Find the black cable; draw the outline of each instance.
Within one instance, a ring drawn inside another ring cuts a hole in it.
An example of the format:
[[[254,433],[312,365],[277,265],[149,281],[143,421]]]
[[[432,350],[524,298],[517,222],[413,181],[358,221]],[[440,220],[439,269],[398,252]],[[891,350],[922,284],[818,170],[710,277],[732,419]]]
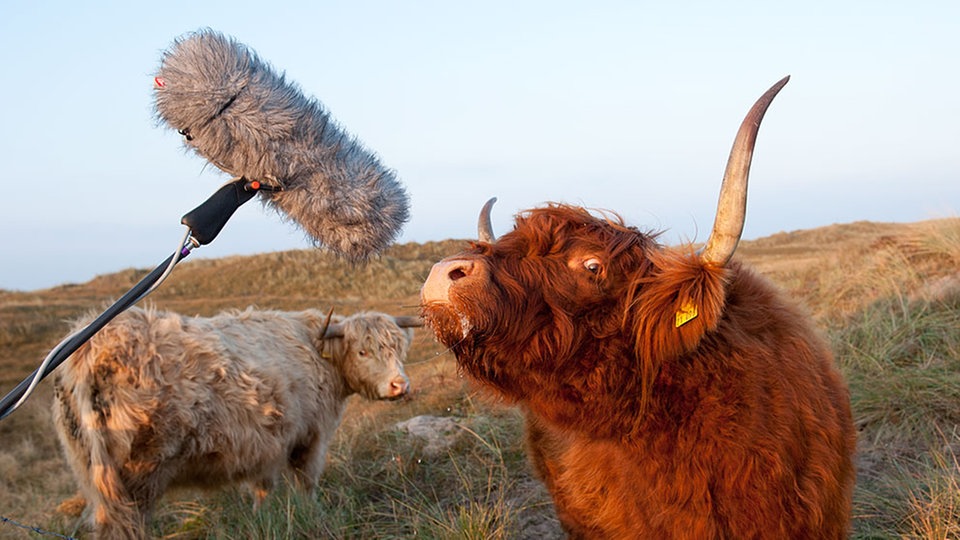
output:
[[[0,400],[0,420],[4,419],[18,407],[21,400],[35,383],[40,381],[66,360],[75,351],[115,317],[139,301],[161,282],[177,263],[191,253],[185,242],[175,252],[87,326],[61,343],[36,370]],[[194,246],[205,245],[213,241],[236,210],[264,187],[257,181],[250,181],[242,177],[225,184],[199,206],[182,217],[181,222],[187,226]]]
[[[114,318],[127,309],[140,299],[166,271],[168,267],[179,254],[172,254],[161,264],[126,293],[85,328],[73,335],[57,353],[40,376],[41,380],[61,364],[85,342]],[[24,394],[41,368],[37,369],[0,400],[0,421],[13,411],[13,407]]]

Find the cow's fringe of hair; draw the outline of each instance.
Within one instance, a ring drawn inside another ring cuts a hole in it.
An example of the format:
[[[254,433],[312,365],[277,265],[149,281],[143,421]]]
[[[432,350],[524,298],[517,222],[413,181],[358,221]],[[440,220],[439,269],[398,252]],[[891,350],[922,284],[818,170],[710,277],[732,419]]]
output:
[[[640,398],[641,413],[646,410],[654,382],[663,364],[675,360],[696,348],[705,334],[715,329],[722,315],[726,301],[725,290],[729,271],[723,267],[703,263],[691,248],[653,250],[649,253],[653,270],[638,279],[631,285],[627,301],[628,309],[624,310],[623,328],[632,330],[635,337],[634,350],[640,364],[642,392]],[[696,309],[696,316],[683,324],[677,325],[677,313],[689,311],[692,306]]]

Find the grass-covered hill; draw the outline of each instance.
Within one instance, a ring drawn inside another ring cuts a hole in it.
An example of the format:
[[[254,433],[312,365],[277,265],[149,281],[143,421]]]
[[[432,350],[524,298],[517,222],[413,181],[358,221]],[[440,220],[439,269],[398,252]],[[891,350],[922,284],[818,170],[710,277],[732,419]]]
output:
[[[806,305],[830,339],[851,389],[855,419],[860,430],[854,538],[960,538],[960,231],[960,218],[909,224],[854,223],[780,234],[742,243],[738,255],[783,286]],[[284,488],[273,494],[258,512],[250,511],[250,499],[241,488],[209,493],[175,492],[166,498],[157,515],[154,534],[168,538],[561,538],[547,493],[532,476],[523,454],[520,418],[514,410],[489,400],[458,373],[452,356],[442,350],[425,331],[419,331],[407,365],[415,390],[407,400],[377,404],[353,397],[330,454],[327,471],[314,497]],[[320,252],[307,250],[220,259],[184,261],[147,302],[161,308],[199,315],[251,305],[274,309],[334,308],[342,314],[370,308],[400,315],[416,315],[419,287],[434,262],[463,248],[464,241],[396,245],[368,265],[353,267]],[[59,452],[50,419],[50,383],[46,380],[25,406],[0,423],[0,517],[73,537],[88,535],[81,520],[58,506],[76,492],[74,483]],[[30,292],[0,291],[0,392],[7,392],[34,368],[67,331],[66,321],[121,296],[151,269],[131,269],[77,284]],[[397,424],[421,416],[439,426],[440,441],[429,442]],[[0,538],[29,538],[37,535],[0,519]]]

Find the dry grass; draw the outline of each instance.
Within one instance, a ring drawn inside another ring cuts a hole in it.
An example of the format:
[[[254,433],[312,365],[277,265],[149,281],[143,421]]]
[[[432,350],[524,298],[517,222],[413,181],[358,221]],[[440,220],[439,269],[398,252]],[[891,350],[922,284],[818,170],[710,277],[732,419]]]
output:
[[[839,365],[847,377],[860,437],[858,483],[855,496],[854,538],[960,538],[960,428],[960,220],[948,219],[907,225],[859,223],[792,232],[743,243],[741,256],[805,303],[833,343]],[[208,493],[173,493],[160,508],[154,533],[169,538],[558,538],[561,534],[545,490],[532,476],[521,449],[522,423],[516,411],[486,401],[458,374],[453,360],[424,332],[417,332],[408,370],[416,388],[411,398],[397,403],[373,403],[353,398],[330,452],[328,468],[314,496],[283,488],[269,498],[259,512],[250,512],[250,498],[242,489]],[[353,268],[312,250],[213,260],[188,260],[150,300],[161,308],[202,315],[249,305],[283,310],[333,306],[343,314],[370,308],[403,315],[416,313],[417,291],[434,261],[463,247],[460,241],[395,246],[367,266]],[[57,447],[50,420],[48,381],[20,411],[0,423],[0,515],[70,535],[84,535],[80,520],[55,513],[57,503],[73,494],[74,486]],[[0,292],[0,389],[5,392],[32,370],[66,330],[65,321],[124,294],[147,270],[127,270],[85,283],[26,293]],[[423,442],[393,427],[398,421],[425,414],[454,418],[460,428],[450,447],[437,454],[426,452]],[[0,538],[27,538],[29,533],[0,524]]]

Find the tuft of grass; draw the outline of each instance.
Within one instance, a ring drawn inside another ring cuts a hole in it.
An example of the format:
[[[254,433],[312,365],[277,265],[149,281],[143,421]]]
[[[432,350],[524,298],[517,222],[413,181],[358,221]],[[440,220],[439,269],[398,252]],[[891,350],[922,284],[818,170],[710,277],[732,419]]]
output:
[[[429,465],[425,466],[423,458],[417,458],[416,466],[402,473],[404,490],[422,496],[412,499],[416,501],[431,501],[427,504],[408,502],[408,498],[399,499],[393,504],[394,517],[409,522],[418,536],[441,539],[499,539],[512,538],[514,516],[527,508],[525,502],[519,501],[511,494],[516,488],[515,469],[522,469],[522,459],[515,444],[508,442],[519,438],[521,428],[513,416],[496,418],[475,414],[469,423],[463,421],[459,427],[469,436],[458,439],[457,447],[448,451],[449,466],[434,471]],[[424,497],[426,488],[430,490],[430,497]],[[443,465],[446,460],[441,459],[434,462]],[[465,454],[469,459],[461,459]]]
[[[955,538],[960,496],[959,476],[955,451],[960,448],[960,439],[955,431],[960,422],[960,293],[935,299],[906,300],[903,294],[876,301],[848,320],[846,325],[834,330],[832,340],[851,391],[851,403],[860,432],[858,481],[855,494],[855,538],[871,538],[890,535],[922,539]]]
[[[960,294],[941,301],[918,301],[903,303],[900,298],[882,300],[866,309],[845,326],[835,331],[833,338],[840,363],[852,391],[852,402],[860,427],[873,437],[888,441],[898,438],[909,440],[934,432],[939,428],[960,423],[960,331]]]
[[[921,540],[944,540],[960,538],[960,468],[956,452],[960,445],[960,435],[955,431],[949,435],[939,434],[936,439],[912,449],[909,456],[890,457],[882,468],[873,463],[867,466],[867,471],[862,471],[855,495],[855,524],[853,538],[871,539],[876,538],[905,538]]]
[[[954,432],[952,444],[947,444],[943,450],[931,450],[928,460],[920,470],[912,488],[909,493],[910,513],[907,517],[908,537],[932,540],[946,540],[960,538],[960,467],[955,448],[960,447],[960,435]]]

